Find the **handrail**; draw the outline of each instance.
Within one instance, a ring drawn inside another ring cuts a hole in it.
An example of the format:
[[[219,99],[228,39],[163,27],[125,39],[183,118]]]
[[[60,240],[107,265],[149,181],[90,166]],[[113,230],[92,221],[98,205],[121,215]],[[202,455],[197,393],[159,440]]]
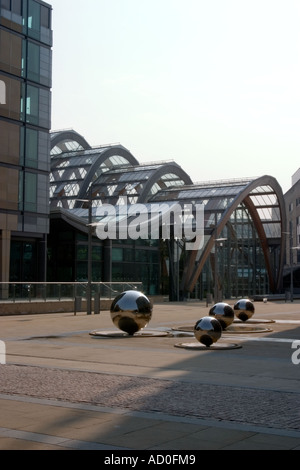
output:
[[[43,282],[39,282],[25,281],[21,282],[17,281],[19,282],[0,282],[0,288],[2,284],[3,285],[24,285],[28,284],[33,285],[87,285],[88,283],[87,281],[77,282],[46,282],[48,281]],[[111,285],[120,285],[120,284],[124,285],[133,286],[137,284],[141,286],[142,282],[123,281],[107,282],[94,282],[94,281],[90,284],[97,285],[102,285],[106,286]]]
[[[87,298],[89,290],[89,282],[35,282],[0,282],[0,302],[20,302],[49,301],[54,300],[59,301],[75,299],[76,297]],[[119,293],[131,289],[138,289],[142,290],[143,286],[142,282],[121,281],[119,282],[91,282],[90,287],[92,297],[98,297],[111,299]]]

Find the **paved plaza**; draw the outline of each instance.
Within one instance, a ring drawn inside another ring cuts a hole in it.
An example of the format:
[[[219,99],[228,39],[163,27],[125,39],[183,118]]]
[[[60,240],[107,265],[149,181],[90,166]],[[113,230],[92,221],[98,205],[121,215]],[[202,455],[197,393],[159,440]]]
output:
[[[192,330],[197,321],[208,314],[210,307],[203,302],[154,304],[153,317],[147,329],[150,335],[124,336],[113,325],[108,310],[96,315],[65,313],[7,316],[0,316],[0,339],[6,347],[5,364],[0,365],[0,450],[40,450],[75,449],[113,451],[159,451],[166,450],[178,452],[216,449],[237,450],[300,450],[300,329],[300,302],[256,302],[254,320],[242,327],[236,321],[229,332],[224,332],[216,350],[189,348],[195,341]],[[227,301],[233,306],[235,301]]]

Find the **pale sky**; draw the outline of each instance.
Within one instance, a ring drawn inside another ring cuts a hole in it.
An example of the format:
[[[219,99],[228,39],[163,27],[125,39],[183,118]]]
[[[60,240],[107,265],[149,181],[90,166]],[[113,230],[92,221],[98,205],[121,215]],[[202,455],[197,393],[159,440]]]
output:
[[[300,0],[84,0],[48,0],[53,7],[53,26],[54,38],[53,59],[52,130],[72,128],[84,136],[92,146],[113,143],[121,143],[141,162],[175,160],[190,176],[194,182],[201,181],[270,175],[276,178],[285,192],[290,188],[292,176],[300,166]]]

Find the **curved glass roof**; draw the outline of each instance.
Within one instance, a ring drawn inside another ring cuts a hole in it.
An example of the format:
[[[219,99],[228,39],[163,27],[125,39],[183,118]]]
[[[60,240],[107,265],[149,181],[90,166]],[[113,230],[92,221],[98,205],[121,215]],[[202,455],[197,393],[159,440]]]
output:
[[[280,204],[278,200],[278,195],[275,189],[268,184],[264,185],[255,186],[255,181],[260,178],[254,178],[252,179],[227,181],[212,183],[208,182],[169,190],[161,190],[158,194],[154,195],[151,201],[156,202],[177,201],[186,204],[204,204],[206,216],[205,221],[206,230],[211,227],[211,221],[215,219],[215,214],[218,214],[217,219],[220,220],[221,216],[228,210],[238,196],[246,192],[248,187],[254,186],[247,195],[255,208],[264,227],[267,238],[279,238],[281,235],[281,225]]]
[[[171,168],[169,163],[162,163],[157,165],[147,164],[124,168],[118,168],[101,175],[93,185],[93,197],[99,200],[103,203],[118,204],[119,198],[127,197],[130,205],[141,201],[141,199],[146,200],[161,190],[169,187],[184,186],[186,178],[182,173],[181,168],[174,163]],[[174,170],[173,174],[169,171]]]
[[[50,155],[52,156],[61,154],[65,152],[81,150],[85,149],[90,148],[89,144],[86,141],[82,136],[73,130],[65,130],[63,131],[51,132],[51,148]]]
[[[169,190],[165,190],[158,193],[152,198],[150,202],[172,202],[177,201],[183,204],[204,204],[204,246],[198,253],[190,254],[184,282],[186,291],[192,291],[207,259],[226,225],[231,222],[231,217],[242,217],[246,210],[252,220],[261,244],[272,289],[275,291],[279,286],[283,270],[284,258],[284,235],[286,227],[285,205],[281,187],[273,177],[269,176],[244,180],[197,184],[192,186]],[[276,268],[271,260],[271,253],[276,251],[278,249],[278,258]]]
[[[96,148],[91,148],[80,135],[72,131],[64,131],[51,134],[52,147],[51,153],[50,196],[51,208],[58,207],[69,209],[82,207],[86,205],[86,200],[92,197],[94,207],[105,203],[117,204],[120,197],[128,197],[128,203],[134,203],[142,200],[146,201],[147,197],[152,196],[162,189],[190,184],[192,179],[174,162],[165,162],[145,164],[140,165],[127,149],[120,145],[101,146]]]
[[[221,181],[212,181],[193,184],[191,179],[177,163],[169,161],[145,164],[140,164],[130,152],[121,145],[109,145],[91,148],[84,138],[74,131],[64,131],[51,134],[51,160],[50,193],[51,209],[59,207],[69,211],[69,219],[73,208],[77,224],[80,219],[86,228],[87,207],[90,200],[95,208],[108,203],[114,205],[123,204],[126,197],[126,204],[145,203],[161,203],[202,204],[204,208],[204,221],[205,243],[201,251],[190,256],[189,277],[186,281],[186,290],[192,289],[210,252],[225,226],[238,211],[247,211],[253,222],[261,243],[270,277],[275,276],[279,279],[283,270],[284,242],[283,234],[286,230],[285,206],[281,187],[273,177],[267,176]],[[276,267],[276,273],[271,272],[270,254],[275,246],[279,248],[280,258]]]
[[[94,182],[104,173],[117,168],[124,168],[137,164],[137,160],[132,156],[130,152],[120,145],[101,146],[96,148],[91,148],[78,133],[67,131],[51,133],[51,162],[50,185],[50,200],[51,208],[58,207],[70,209],[84,205],[82,199],[87,199],[89,189]]]

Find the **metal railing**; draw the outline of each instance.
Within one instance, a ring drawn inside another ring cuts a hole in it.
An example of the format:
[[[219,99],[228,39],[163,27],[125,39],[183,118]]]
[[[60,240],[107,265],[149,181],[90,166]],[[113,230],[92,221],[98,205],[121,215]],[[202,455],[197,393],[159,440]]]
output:
[[[56,301],[61,301],[72,300],[78,297],[86,300],[89,290],[89,282],[76,282],[72,283],[62,282],[47,282],[43,283],[33,282],[10,282],[8,283],[0,283],[0,302],[13,302]],[[99,297],[107,299],[114,299],[118,294],[128,290],[143,290],[143,284],[140,282],[91,282],[91,297]]]

